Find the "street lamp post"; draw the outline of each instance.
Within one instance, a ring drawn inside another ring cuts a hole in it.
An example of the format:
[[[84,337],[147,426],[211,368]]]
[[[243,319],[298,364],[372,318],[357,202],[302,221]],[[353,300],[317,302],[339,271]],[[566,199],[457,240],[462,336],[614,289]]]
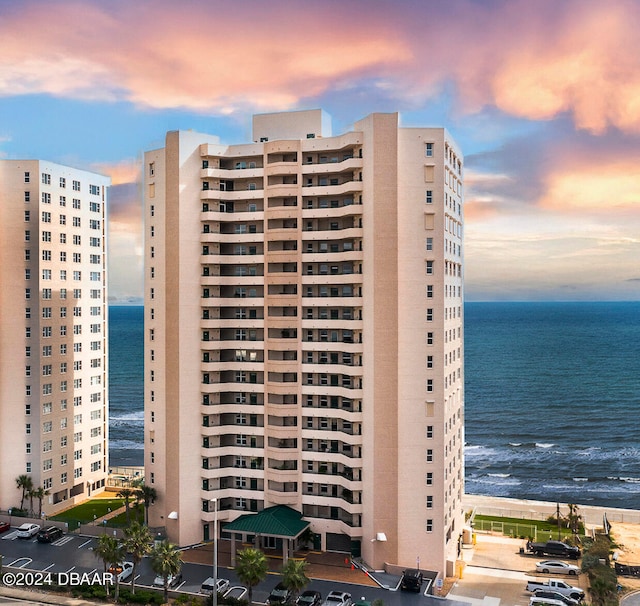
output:
[[[214,516],[213,539],[214,546],[213,549],[214,552],[213,557],[213,596],[212,594],[213,602],[213,606],[217,606],[217,595],[218,557],[217,534],[217,519],[218,507],[217,498],[210,499],[214,505]]]

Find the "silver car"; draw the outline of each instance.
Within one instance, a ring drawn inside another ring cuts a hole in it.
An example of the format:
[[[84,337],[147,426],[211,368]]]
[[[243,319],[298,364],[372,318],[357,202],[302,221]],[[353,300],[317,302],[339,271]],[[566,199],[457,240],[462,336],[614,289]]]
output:
[[[553,573],[573,575],[577,575],[581,572],[578,566],[560,561],[549,560],[536,563],[536,571],[546,574]]]
[[[37,534],[40,530],[40,526],[33,524],[26,523],[17,528],[17,538],[27,538],[25,539],[31,538]]]

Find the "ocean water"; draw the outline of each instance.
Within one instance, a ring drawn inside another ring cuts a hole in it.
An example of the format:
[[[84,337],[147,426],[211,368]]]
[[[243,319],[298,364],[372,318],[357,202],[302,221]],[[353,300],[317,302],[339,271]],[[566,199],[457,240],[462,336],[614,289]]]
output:
[[[109,306],[109,388],[110,404],[109,427],[110,439],[109,466],[142,466],[144,461],[143,411],[144,407],[144,364],[143,349],[144,343],[143,306]]]
[[[582,303],[469,303],[465,304],[466,493],[640,509],[640,302]],[[111,307],[110,312],[110,466],[143,464],[143,307]]]
[[[640,509],[640,302],[606,303],[474,303],[465,305],[466,473],[466,493]]]

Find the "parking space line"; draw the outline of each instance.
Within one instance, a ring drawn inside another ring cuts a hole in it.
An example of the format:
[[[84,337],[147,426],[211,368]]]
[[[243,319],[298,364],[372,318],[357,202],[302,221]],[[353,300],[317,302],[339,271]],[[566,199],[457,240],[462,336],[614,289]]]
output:
[[[18,558],[9,564],[6,565],[10,567],[23,568],[29,564],[33,561],[31,558],[25,557],[20,557],[22,558]],[[23,564],[17,567],[15,563],[23,561],[24,560]]]
[[[73,566],[71,568],[66,571],[66,573],[70,573],[72,571],[77,567]]]
[[[46,571],[53,567],[54,565],[55,567],[55,563],[53,563],[46,567],[47,568],[42,569],[42,571]]]
[[[78,546],[78,550],[79,549],[90,543],[91,543],[92,539],[90,539],[86,541],[85,542]]]

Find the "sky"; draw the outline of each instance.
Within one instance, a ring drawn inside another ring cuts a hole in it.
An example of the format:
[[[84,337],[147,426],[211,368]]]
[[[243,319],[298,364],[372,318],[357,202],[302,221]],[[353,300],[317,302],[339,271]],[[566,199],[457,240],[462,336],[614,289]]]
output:
[[[320,108],[332,115],[334,135],[351,129],[354,122],[372,112],[399,112],[401,126],[446,127],[460,145],[465,157],[465,291],[467,300],[640,300],[640,35],[640,0],[256,0],[0,0],[0,159],[40,158],[102,173],[112,177],[109,214],[110,298],[119,303],[142,297],[142,239],[141,162],[144,151],[162,147],[166,130],[187,129],[218,135],[224,144],[250,142],[253,113]]]

